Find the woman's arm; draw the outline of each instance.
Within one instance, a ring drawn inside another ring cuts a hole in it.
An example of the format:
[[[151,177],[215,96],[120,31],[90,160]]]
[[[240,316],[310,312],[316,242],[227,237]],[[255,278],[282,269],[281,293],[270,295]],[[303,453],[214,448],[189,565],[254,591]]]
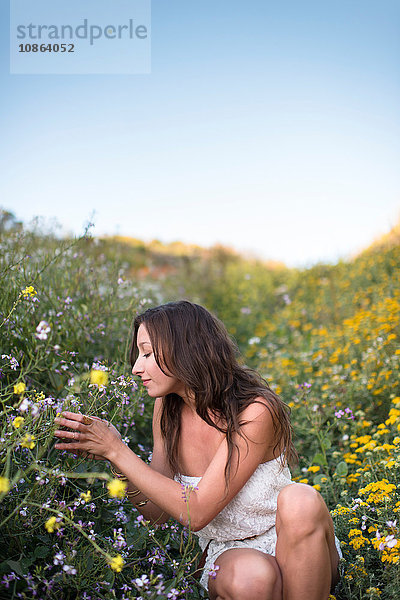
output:
[[[162,474],[169,478],[173,478],[165,453],[164,445],[161,437],[160,422],[160,418],[162,406],[162,402],[161,398],[156,398],[153,413],[153,448],[150,468],[157,472]],[[138,489],[128,478],[127,487],[127,497],[135,507],[142,513],[146,520],[150,521],[154,524],[159,524],[164,523],[169,520],[170,516],[166,513],[150,499],[146,498],[145,494],[141,490],[140,494],[135,493],[133,497],[129,492],[134,492]],[[113,466],[118,470],[116,465]]]
[[[79,441],[63,444],[57,444],[57,448],[75,451],[80,450],[102,456],[114,464],[117,470],[125,474],[134,488],[142,491],[163,514],[169,515],[185,525],[189,523],[189,516],[192,530],[197,531],[210,522],[241,489],[260,463],[272,456],[274,433],[272,418],[263,398],[258,398],[259,402],[251,404],[242,414],[242,431],[244,438],[238,435],[235,440],[240,450],[240,462],[237,470],[237,454],[233,454],[231,474],[226,491],[224,473],[228,450],[226,440],[222,442],[196,490],[191,491],[188,499],[185,498],[181,484],[173,480],[167,466],[157,420],[160,405],[157,401],[157,413],[155,407],[155,435],[154,444],[155,452],[154,461],[150,467],[138,457],[119,439],[113,434],[104,422],[95,422],[88,426],[82,424],[83,416],[67,412],[63,413],[64,418],[58,419],[59,424],[79,432]],[[69,432],[56,432],[58,436],[73,439],[73,434]],[[147,519],[147,504],[141,511]],[[149,503],[149,518],[154,509]],[[158,516],[163,519],[161,512],[157,512]]]

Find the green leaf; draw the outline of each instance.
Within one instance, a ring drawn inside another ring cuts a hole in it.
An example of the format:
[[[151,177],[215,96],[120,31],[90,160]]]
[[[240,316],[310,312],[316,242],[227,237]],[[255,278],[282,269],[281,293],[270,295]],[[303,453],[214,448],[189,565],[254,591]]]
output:
[[[35,558],[43,558],[47,556],[49,552],[49,548],[45,546],[39,546],[35,548],[34,555]]]
[[[13,560],[8,560],[7,563],[14,572],[21,576],[23,576],[23,572],[22,571],[20,562],[12,561]]]
[[[327,483],[328,479],[326,475],[324,474],[317,474],[313,479],[314,485],[318,484],[319,485],[323,485]]]
[[[325,450],[330,448],[332,444],[331,443],[331,439],[329,437],[326,437],[321,441],[321,445]]]
[[[321,453],[317,453],[314,457],[311,463],[322,466],[326,466],[327,464],[327,462],[323,454]]]
[[[339,477],[345,477],[348,473],[348,466],[346,462],[345,461],[341,461],[337,464],[335,472]]]
[[[21,561],[21,567],[23,571],[24,572],[26,573],[27,572],[34,561],[31,557],[24,557]]]

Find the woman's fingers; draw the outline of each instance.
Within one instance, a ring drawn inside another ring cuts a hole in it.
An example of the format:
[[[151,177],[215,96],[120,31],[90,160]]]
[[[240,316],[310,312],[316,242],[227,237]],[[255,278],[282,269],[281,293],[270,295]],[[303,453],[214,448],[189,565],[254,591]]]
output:
[[[70,429],[78,430],[81,426],[81,423],[77,421],[61,417],[56,417],[54,421],[58,425],[62,427],[66,427]]]
[[[81,437],[79,432],[77,431],[72,431],[74,432],[61,430],[57,430],[54,432],[54,436],[61,438],[70,439],[78,441]]]
[[[76,430],[80,430],[83,431],[82,425],[86,427],[90,427],[95,421],[102,421],[96,417],[89,417],[85,415],[78,413],[73,413],[66,411],[61,414],[61,416],[55,418],[55,423],[61,426]]]
[[[54,436],[61,439],[59,443],[55,444],[55,448],[59,450],[65,450],[76,453],[87,453],[97,460],[105,459],[110,449],[114,446],[116,441],[121,441],[121,435],[111,424],[104,420],[97,417],[88,416],[80,413],[75,413],[68,411],[63,411],[60,416],[56,417],[55,423],[64,429],[58,429],[54,432]]]
[[[64,450],[73,451],[77,453],[81,451],[79,444],[73,443],[58,443],[53,447],[60,450]]]

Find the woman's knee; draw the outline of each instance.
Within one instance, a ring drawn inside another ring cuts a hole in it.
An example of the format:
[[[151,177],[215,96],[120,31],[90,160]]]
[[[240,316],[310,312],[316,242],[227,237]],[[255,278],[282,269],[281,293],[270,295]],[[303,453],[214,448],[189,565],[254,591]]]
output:
[[[277,530],[279,535],[279,530],[282,526],[293,529],[301,535],[305,535],[321,527],[330,527],[331,519],[327,508],[324,501],[318,492],[312,486],[301,484],[290,484],[281,490],[278,496],[277,505]]]
[[[212,583],[210,581],[210,592],[214,583],[217,588],[218,596],[234,600],[278,600],[281,598],[282,588],[280,570],[274,558],[257,551],[244,552],[240,551],[230,556],[224,556],[225,560],[221,560],[220,568],[218,572],[216,580]]]

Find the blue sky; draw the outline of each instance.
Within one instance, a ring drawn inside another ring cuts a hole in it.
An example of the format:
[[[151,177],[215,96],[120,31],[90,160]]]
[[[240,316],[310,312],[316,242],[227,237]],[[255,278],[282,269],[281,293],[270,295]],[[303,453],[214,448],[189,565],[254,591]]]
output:
[[[152,0],[152,65],[150,75],[10,75],[9,70],[9,9],[5,1],[0,6],[1,49],[0,58],[0,117],[1,205],[26,222],[35,216],[56,217],[67,232],[79,233],[94,210],[95,234],[120,234],[145,239],[178,240],[206,245],[222,243],[291,265],[304,265],[351,255],[393,226],[400,219],[400,5],[397,0],[263,1],[244,2],[228,1]]]

